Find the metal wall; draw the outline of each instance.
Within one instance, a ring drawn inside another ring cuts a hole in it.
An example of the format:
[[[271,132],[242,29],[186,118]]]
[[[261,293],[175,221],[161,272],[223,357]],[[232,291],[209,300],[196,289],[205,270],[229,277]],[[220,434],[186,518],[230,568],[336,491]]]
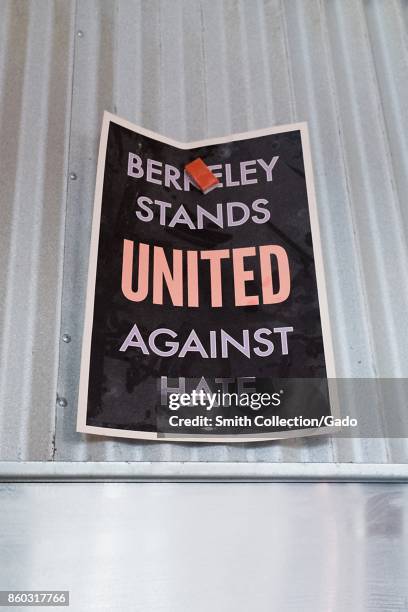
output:
[[[161,612],[165,611],[268,612],[406,612],[408,597],[408,544],[406,536],[408,521],[408,489],[405,485],[346,483],[327,484],[237,483],[222,487],[218,483],[186,484],[125,484],[121,483],[67,484],[0,484],[0,548],[7,553],[0,556],[0,590],[61,589],[70,590],[69,612]],[[10,607],[8,612],[27,612],[28,607]]]
[[[404,201],[408,190],[408,44],[407,31],[408,5],[405,0],[78,0],[3,0],[0,5],[0,201],[1,205],[0,268],[0,458],[4,460],[238,461],[287,462],[407,462],[408,444],[399,440],[332,440],[325,437],[254,445],[201,445],[112,441],[75,434],[75,421],[88,254],[98,142],[102,113],[105,109],[152,130],[186,141],[304,120],[309,124],[338,375],[344,377],[407,377],[408,250],[407,245],[408,211]],[[62,342],[63,334],[71,336],[71,342]]]

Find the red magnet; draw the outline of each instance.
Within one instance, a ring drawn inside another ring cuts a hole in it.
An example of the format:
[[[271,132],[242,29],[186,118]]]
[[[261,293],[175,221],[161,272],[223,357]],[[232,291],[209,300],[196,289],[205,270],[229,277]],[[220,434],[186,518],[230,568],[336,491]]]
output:
[[[219,184],[219,180],[211,171],[205,163],[201,158],[198,158],[193,161],[189,163],[185,166],[185,170],[190,178],[193,182],[195,186],[199,188],[205,195]]]

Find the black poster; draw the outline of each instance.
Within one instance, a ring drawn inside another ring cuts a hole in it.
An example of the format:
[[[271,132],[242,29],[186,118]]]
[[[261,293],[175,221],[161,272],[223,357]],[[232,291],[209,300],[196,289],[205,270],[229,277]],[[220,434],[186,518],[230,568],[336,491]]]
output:
[[[78,417],[78,431],[103,435],[155,439],[232,441],[257,440],[303,435],[325,430],[331,411],[328,379],[334,376],[317,213],[315,205],[307,127],[302,123],[187,144],[178,143],[105,113],[100,144],[91,244]],[[199,157],[219,183],[207,193],[202,193],[184,167]]]

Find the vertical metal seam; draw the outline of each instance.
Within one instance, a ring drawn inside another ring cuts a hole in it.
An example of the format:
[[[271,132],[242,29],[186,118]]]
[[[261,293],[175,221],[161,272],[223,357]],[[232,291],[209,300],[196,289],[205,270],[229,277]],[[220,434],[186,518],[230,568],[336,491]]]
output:
[[[376,93],[375,98],[379,117],[381,118],[379,122],[382,139],[384,145],[387,168],[387,174],[389,178],[391,189],[396,201],[395,206],[396,212],[401,222],[400,227],[395,229],[400,234],[402,242],[405,247],[405,255],[408,251],[408,242],[406,234],[402,229],[404,225],[401,215],[401,200],[395,177],[392,152],[390,144],[390,138],[386,118],[386,113],[384,107],[383,99],[381,94],[380,81],[373,51],[372,36],[368,22],[364,4],[362,9],[364,29],[366,33],[367,45],[369,50],[370,60],[372,67],[372,76],[375,86],[374,88]]]
[[[288,82],[290,94],[290,115],[292,123],[295,119],[295,95],[293,78],[293,74],[291,68],[291,64],[289,50],[289,43],[287,29],[287,23],[283,0],[279,0],[280,6],[280,19],[282,26],[283,39],[285,52],[287,73],[288,73]]]
[[[345,156],[345,149],[344,140],[342,134],[342,121],[336,95],[333,95],[333,103],[336,119],[338,126],[338,138],[341,146],[339,147],[344,169],[344,180],[348,198],[348,206],[350,213],[350,217],[352,228],[352,232],[355,237],[358,234],[356,221],[353,213],[353,209],[351,205],[352,199],[349,174]],[[331,91],[336,93],[337,89],[335,84],[334,73],[334,68],[332,58],[332,51],[329,41],[328,28],[325,9],[323,5],[323,0],[319,0],[321,12],[323,40],[328,58],[328,77],[331,84]],[[359,256],[356,264],[363,301],[366,312],[369,312],[368,307],[368,300],[365,288],[364,280],[364,276],[361,264],[361,259]],[[367,317],[366,321],[370,331],[369,336],[369,341],[372,355],[375,354],[372,342],[372,328],[371,323]],[[372,364],[374,374],[377,376],[377,367],[374,358]],[[360,250],[358,244],[356,246],[358,253]]]
[[[202,60],[203,64],[204,84],[204,110],[205,132],[207,136],[209,128],[208,113],[208,104],[207,100],[208,82],[208,69],[207,58],[205,50],[205,24],[204,17],[203,13],[202,0],[199,0],[200,18],[201,29],[200,34],[200,47]]]
[[[63,323],[62,310],[64,306],[63,296],[64,290],[65,262],[67,226],[67,214],[69,195],[69,176],[71,145],[72,123],[72,115],[74,88],[75,62],[77,48],[76,37],[78,0],[74,0],[74,16],[71,22],[73,25],[72,37],[74,37],[72,54],[71,75],[71,88],[68,111],[69,115],[69,119],[67,132],[68,136],[68,141],[66,145],[66,160],[65,164],[66,168],[65,177],[66,184],[65,195],[65,214],[63,235],[64,237],[63,254],[62,269],[59,294],[60,298],[59,321],[56,327],[59,329],[58,339],[59,345],[57,373],[57,385],[55,403],[55,408],[54,431],[52,441],[52,453],[51,460],[55,462],[56,446],[57,423],[59,411],[57,404],[58,393],[61,385],[62,372],[61,369],[62,353],[63,347],[61,346],[62,326]]]
[[[4,266],[6,270],[4,279],[5,285],[3,289],[7,297],[3,309],[1,321],[2,331],[0,350],[0,363],[2,367],[0,370],[0,401],[3,405],[0,408],[0,417],[3,418],[3,412],[4,404],[2,394],[6,389],[6,383],[7,367],[10,354],[9,348],[11,344],[9,337],[11,330],[11,325],[7,322],[11,320],[10,311],[12,307],[9,288],[12,275],[12,265],[13,259],[11,255],[15,238],[12,230],[10,233],[8,247],[8,260],[6,257]],[[25,20],[21,19],[20,21],[23,25],[25,30],[23,35],[24,47],[20,44],[18,50],[24,54],[21,57],[22,61],[21,76],[19,80],[19,101],[17,106],[20,126],[23,120],[24,111],[23,107],[24,103],[24,84],[26,77],[26,65],[28,53],[28,43],[29,19]],[[14,189],[12,193],[10,189],[10,200],[13,201],[18,181],[17,175],[18,171],[18,160],[20,156],[21,145],[20,140],[20,134],[18,134],[16,139],[13,183]],[[7,53],[7,46],[10,39],[12,27],[11,4],[7,4],[7,11],[8,19],[6,25],[6,48],[5,53]],[[16,215],[15,205],[12,205],[10,213],[10,228],[14,226],[14,219]],[[5,60],[3,72],[4,76],[4,86],[6,83],[7,65],[11,63]],[[0,118],[1,124],[6,117],[2,115]],[[13,10],[17,7],[13,6]]]
[[[265,4],[258,3],[258,11],[257,13],[259,21],[260,31],[260,42],[262,50],[262,55],[264,60],[263,69],[264,77],[267,84],[267,90],[271,94],[273,91],[271,75],[271,65],[268,53],[266,39],[267,39],[266,26]],[[275,123],[275,111],[273,97],[272,95],[267,95],[266,103],[267,111],[267,122]]]
[[[248,94],[251,88],[251,82],[249,63],[249,51],[247,31],[247,25],[245,19],[242,0],[238,0],[237,11],[239,18],[240,37],[241,41],[242,59],[242,78],[244,94],[246,102],[246,123],[247,129],[254,129],[255,125],[254,106],[254,102],[253,97]]]
[[[159,129],[162,134],[163,131],[163,112],[162,108],[163,98],[163,85],[162,81],[163,77],[163,52],[162,29],[162,17],[161,4],[160,0],[159,0],[157,13],[158,15],[158,30],[159,62],[159,68],[158,85],[159,93],[158,91],[159,107]]]
[[[402,21],[405,26],[405,35],[404,37],[406,45],[408,49],[408,14],[406,1],[404,2],[399,2],[400,12],[401,17]]]

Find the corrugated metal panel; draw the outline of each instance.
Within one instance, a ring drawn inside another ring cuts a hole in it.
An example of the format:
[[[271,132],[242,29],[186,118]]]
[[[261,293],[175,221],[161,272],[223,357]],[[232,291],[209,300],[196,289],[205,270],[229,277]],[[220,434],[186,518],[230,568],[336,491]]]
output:
[[[0,311],[1,333],[0,360],[0,458],[5,459],[43,459],[52,457],[55,425],[55,399],[58,364],[62,271],[64,242],[63,237],[66,201],[66,156],[69,132],[72,62],[73,4],[61,2],[2,2],[0,8],[1,47],[0,68],[1,97],[0,118],[0,149],[1,161],[0,184],[1,209],[0,242]]]
[[[193,140],[295,121],[309,121],[330,306],[339,377],[407,376],[408,251],[406,242],[408,215],[403,205],[407,187],[408,79],[407,4],[401,0],[285,0],[210,0],[83,0],[62,2],[2,2],[1,28],[2,150],[1,196],[3,205],[1,286],[7,287],[1,298],[2,336],[2,423],[0,456],[5,459],[192,461],[308,461],[405,462],[408,458],[408,445],[403,441],[307,439],[249,446],[160,444],[95,439],[74,433],[88,252],[98,141],[102,113],[105,109],[178,140]],[[68,399],[67,407],[55,406],[56,393]],[[58,340],[66,332],[73,340],[66,344]],[[68,172],[76,173],[77,180],[67,180]]]

